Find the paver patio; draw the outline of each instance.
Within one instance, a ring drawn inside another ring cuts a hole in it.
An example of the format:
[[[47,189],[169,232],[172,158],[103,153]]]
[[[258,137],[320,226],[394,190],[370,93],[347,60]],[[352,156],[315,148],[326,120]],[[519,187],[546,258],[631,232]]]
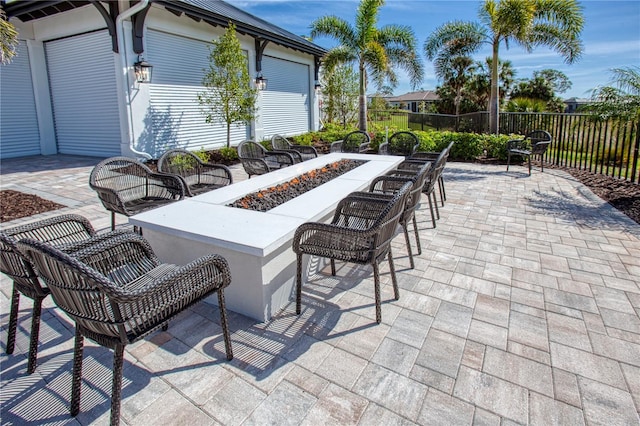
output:
[[[383,322],[376,326],[373,305],[373,280],[370,268],[338,263],[338,275],[318,274],[303,286],[303,313],[298,317],[292,304],[266,324],[229,312],[235,360],[226,362],[217,308],[205,301],[171,322],[169,328],[126,348],[123,386],[122,425],[197,424],[324,424],[456,424],[577,424],[639,425],[640,419],[640,226],[591,193],[587,188],[562,171],[550,169],[528,176],[526,168],[449,162],[445,171],[447,201],[436,229],[432,229],[427,205],[417,213],[424,253],[416,258],[416,268],[410,270],[403,236],[399,235],[393,244],[401,296],[394,302],[387,262],[382,263]],[[22,297],[15,354],[4,354],[11,282],[1,274],[1,366],[0,399],[2,424],[106,424],[109,417],[112,352],[86,341],[81,412],[74,420],[68,413],[74,331],[72,322],[47,298],[43,309],[38,366],[34,374],[26,375],[31,302]],[[3,224],[3,228],[63,213],[78,213],[88,218],[96,229],[109,229],[110,217],[88,186],[88,174],[99,159],[59,155],[2,161],[0,187],[34,193],[68,206],[64,209]],[[235,181],[247,178],[240,166],[232,167]]]

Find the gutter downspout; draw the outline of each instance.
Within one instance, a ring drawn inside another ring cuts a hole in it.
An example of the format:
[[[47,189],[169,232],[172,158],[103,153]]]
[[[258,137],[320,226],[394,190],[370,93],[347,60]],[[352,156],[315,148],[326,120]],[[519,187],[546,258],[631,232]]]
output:
[[[125,11],[119,14],[116,18],[115,23],[117,35],[118,55],[120,59],[120,70],[127,68],[124,78],[124,89],[126,92],[124,99],[126,110],[126,117],[128,128],[129,147],[130,151],[149,160],[153,157],[147,153],[139,151],[134,148],[134,137],[133,114],[131,106],[132,98],[130,88],[128,64],[126,58],[124,21],[147,7],[150,0],[141,0],[141,1]]]

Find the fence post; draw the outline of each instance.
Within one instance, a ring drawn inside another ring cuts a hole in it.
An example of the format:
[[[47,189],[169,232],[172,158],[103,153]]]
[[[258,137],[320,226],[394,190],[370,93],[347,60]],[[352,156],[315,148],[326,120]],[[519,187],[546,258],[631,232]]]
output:
[[[637,165],[640,153],[639,154],[640,148],[640,121],[637,121],[633,127],[635,127],[636,138],[633,158],[632,165],[631,178],[631,182],[635,182],[640,184],[640,176],[638,177],[638,181],[636,182]]]

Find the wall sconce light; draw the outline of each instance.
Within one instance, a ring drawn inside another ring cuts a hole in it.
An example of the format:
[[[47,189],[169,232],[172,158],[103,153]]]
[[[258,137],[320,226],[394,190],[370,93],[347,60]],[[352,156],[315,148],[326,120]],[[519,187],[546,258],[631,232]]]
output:
[[[137,61],[134,65],[134,70],[136,77],[138,83],[151,83],[152,72],[153,66],[149,63],[139,56]]]
[[[318,92],[321,90],[321,85],[319,81],[317,80],[316,79],[314,86],[315,91]]]
[[[266,90],[267,86],[267,79],[263,77],[261,71],[257,76],[255,80],[255,84],[257,89],[261,91]]]

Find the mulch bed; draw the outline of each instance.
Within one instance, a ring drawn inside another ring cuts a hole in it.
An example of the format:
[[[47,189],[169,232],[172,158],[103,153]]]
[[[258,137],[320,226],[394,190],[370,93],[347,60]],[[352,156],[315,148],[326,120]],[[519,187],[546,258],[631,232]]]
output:
[[[20,218],[55,210],[66,207],[66,206],[47,200],[35,195],[12,190],[0,190],[0,222],[6,222]]]

